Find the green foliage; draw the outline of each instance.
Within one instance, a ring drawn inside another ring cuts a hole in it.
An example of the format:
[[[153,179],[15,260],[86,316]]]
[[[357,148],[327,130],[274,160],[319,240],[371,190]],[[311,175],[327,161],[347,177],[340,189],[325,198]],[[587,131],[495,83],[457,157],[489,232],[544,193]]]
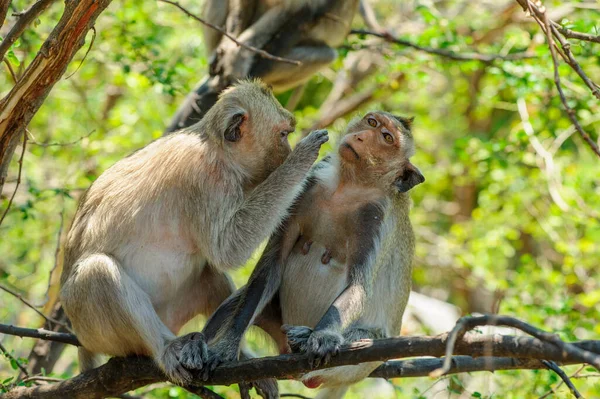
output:
[[[600,339],[600,282],[597,271],[600,246],[598,159],[572,128],[554,87],[552,61],[540,29],[517,7],[510,12],[516,22],[504,24],[502,14],[514,2],[402,2],[391,0],[371,0],[383,26],[392,27],[400,37],[423,46],[462,52],[510,54],[528,50],[537,58],[519,61],[459,62],[393,44],[382,45],[385,62],[378,71],[354,88],[359,92],[379,84],[374,101],[359,110],[380,109],[416,116],[415,134],[418,150],[413,160],[428,180],[413,191],[414,208],[411,214],[417,237],[414,289],[458,305],[467,313],[497,304],[501,313],[515,316],[547,330],[557,332],[565,339]],[[0,283],[22,293],[35,304],[44,304],[49,271],[54,267],[58,230],[63,219],[66,230],[82,191],[114,162],[159,137],[185,96],[204,75],[208,65],[199,25],[171,7],[162,3],[118,0],[98,19],[96,40],[79,70],[85,50],[81,50],[64,75],[75,74],[57,84],[29,126],[32,141],[46,145],[30,143],[24,160],[22,182],[10,212],[0,229]],[[559,379],[551,371],[539,370],[453,376],[437,382],[428,378],[391,380],[391,384],[366,381],[351,388],[350,398],[373,397],[426,398],[434,397],[511,398],[538,397],[557,385]],[[563,63],[559,70],[565,93],[584,129],[597,141],[600,131],[600,104],[571,69]],[[7,60],[18,74],[29,64],[62,13],[62,2],[56,2],[7,52]],[[333,84],[331,71],[313,77],[297,109],[298,131],[311,126]],[[0,291],[0,321],[32,327],[40,325],[39,317],[15,299]],[[559,21],[564,28],[599,35],[598,10],[575,6]],[[600,45],[571,40],[573,54],[593,81],[600,82]],[[165,385],[152,391],[140,390],[145,397],[168,398],[192,397],[181,388]],[[351,36],[331,68],[334,72],[343,68],[343,59],[371,38]],[[24,362],[33,341],[3,337],[3,344]],[[251,332],[248,346],[262,355],[276,353],[261,333]],[[600,384],[594,378],[573,380],[585,397],[600,396]],[[15,364],[0,361],[0,391],[14,382]],[[74,374],[74,353],[71,349],[53,373],[65,378]],[[535,138],[525,132],[517,107],[519,98],[526,103]],[[316,395],[298,382],[281,382],[281,391]],[[256,258],[232,276],[239,287],[247,280]],[[18,152],[12,165],[5,191],[12,194],[16,179]],[[6,94],[13,84],[5,68],[0,79],[0,95]],[[237,387],[214,387],[223,397],[237,398]],[[339,133],[354,114],[336,121],[329,130]],[[552,166],[532,144],[536,139],[552,157]],[[402,71],[405,79],[393,87],[388,77]],[[181,1],[195,13],[201,9],[194,1]],[[191,321],[185,331],[201,328],[202,320]],[[30,2],[14,0],[13,4],[20,10]],[[568,390],[562,385],[556,397],[567,397]],[[546,1],[548,9],[559,8],[560,2]],[[278,96],[283,103],[289,98],[290,92]],[[576,372],[578,367],[566,367],[567,374]],[[3,198],[0,203],[5,210],[9,198]],[[364,27],[357,17],[355,27]],[[85,49],[93,35],[89,32]]]

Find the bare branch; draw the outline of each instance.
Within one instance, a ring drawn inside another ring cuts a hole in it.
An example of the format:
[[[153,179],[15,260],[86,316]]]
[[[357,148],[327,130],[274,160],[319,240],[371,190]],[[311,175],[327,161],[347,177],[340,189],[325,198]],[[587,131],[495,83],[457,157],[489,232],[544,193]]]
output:
[[[569,388],[573,394],[577,398],[583,398],[579,392],[573,384],[569,377],[563,371],[556,363],[551,361],[541,360],[542,363],[549,369],[555,372]]]
[[[27,10],[19,14],[20,16],[18,20],[0,43],[0,60],[2,60],[10,48],[14,43],[22,34],[29,25],[33,21],[56,0],[40,0],[35,3]]]
[[[488,63],[498,60],[518,60],[531,58],[535,58],[536,55],[526,52],[503,55],[497,54],[483,54],[475,52],[461,53],[455,52],[450,50],[434,48],[419,45],[408,40],[395,37],[388,32],[381,33],[373,31],[358,29],[354,29],[349,33],[354,34],[375,36],[383,39],[387,42],[393,43],[412,48],[424,52],[441,56],[457,61],[478,61]]]
[[[0,218],[0,225],[1,225],[9,211],[18,190],[18,188],[21,182],[22,171],[24,155],[26,150],[26,146],[28,138],[26,134],[23,134],[22,150],[20,158],[18,162],[19,167],[18,168],[18,173],[15,188],[8,203],[7,207]],[[4,290],[8,292],[13,293],[6,289]]]
[[[597,36],[576,31],[571,30],[563,27],[559,24],[553,21],[552,22],[552,26],[556,28],[564,37],[569,38],[576,39],[589,42],[600,43],[600,36]]]
[[[77,346],[81,346],[78,340],[73,334],[67,333],[61,333],[47,330],[42,328],[36,329],[26,328],[3,324],[0,324],[0,333],[22,337],[36,338],[49,341],[53,341]]]
[[[1,29],[5,21],[7,15],[8,9],[10,5],[10,0],[0,1],[0,27]]]
[[[276,61],[281,62],[287,63],[295,65],[299,65],[303,64],[299,61],[294,60],[276,56],[256,47],[249,45],[239,41],[231,35],[224,29],[213,24],[199,17],[192,13],[178,3],[178,2],[167,0],[158,0],[158,1],[173,5],[179,9],[183,12],[188,16],[205,25],[221,33],[227,37],[239,46],[256,53],[262,57],[268,59]]]
[[[39,315],[49,322],[68,328],[68,326],[64,323],[45,315],[40,311],[20,294],[15,292],[4,286],[0,285],[0,289],[12,295],[18,299],[28,307],[35,311]]]
[[[534,329],[535,333],[543,339],[520,336],[489,336],[470,334],[456,341],[455,350],[457,354],[475,357],[490,356],[483,359],[476,359],[463,357],[453,358],[449,372],[527,368],[542,368],[541,359],[550,360],[565,364],[582,363],[581,351],[586,354],[584,362],[591,357],[600,359],[600,341],[583,341],[566,344],[553,335]],[[130,358],[113,358],[107,364],[68,380],[55,384],[30,388],[18,387],[7,394],[5,398],[32,398],[41,399],[49,397],[94,398],[118,395],[145,385],[166,380],[165,376],[149,357],[134,357]],[[451,337],[444,334],[436,337],[402,337],[378,340],[363,340],[344,347],[338,356],[333,357],[327,366],[320,369],[373,361],[424,356],[443,357]],[[287,379],[312,370],[307,355],[292,354],[248,360],[219,366],[208,381],[196,380],[195,385],[228,385],[242,381],[248,382],[268,378]],[[386,363],[371,375],[378,377],[409,377],[422,376],[441,365],[441,359],[413,359]],[[76,338],[70,334],[62,334],[0,325],[0,333],[7,329],[18,330],[21,336],[40,337],[77,345]],[[495,318],[496,324],[504,324],[505,320],[515,321],[511,318]],[[516,322],[528,332],[533,328],[524,322]],[[465,318],[478,326],[481,318]]]
[[[548,342],[567,355],[581,363],[589,363],[600,371],[600,354],[583,349],[573,344],[566,343],[559,338],[558,335],[546,332],[538,329],[529,324],[508,316],[488,315],[487,316],[471,317],[464,317],[458,320],[455,327],[448,336],[445,358],[443,367],[431,373],[430,376],[437,377],[443,375],[450,369],[456,342],[464,337],[466,332],[478,326],[490,325],[495,326],[506,326],[518,329],[542,341]],[[554,360],[556,359],[544,358],[546,360]]]

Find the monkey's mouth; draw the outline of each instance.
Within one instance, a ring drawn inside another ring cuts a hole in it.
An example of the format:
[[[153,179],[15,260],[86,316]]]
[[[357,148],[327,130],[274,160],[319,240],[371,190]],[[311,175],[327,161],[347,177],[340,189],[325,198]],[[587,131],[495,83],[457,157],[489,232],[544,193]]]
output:
[[[346,143],[343,143],[342,145],[347,148],[350,149],[356,158],[356,159],[360,159],[360,157],[359,155],[350,144]]]

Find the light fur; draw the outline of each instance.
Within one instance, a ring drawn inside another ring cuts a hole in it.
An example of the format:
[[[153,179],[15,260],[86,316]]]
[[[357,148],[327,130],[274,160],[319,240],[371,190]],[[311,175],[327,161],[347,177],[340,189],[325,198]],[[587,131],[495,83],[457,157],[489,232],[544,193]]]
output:
[[[217,103],[199,123],[179,132],[159,139],[115,164],[100,176],[82,198],[67,239],[64,271],[61,280],[61,300],[82,345],[81,364],[84,369],[95,365],[93,353],[102,353],[115,356],[138,354],[151,355],[173,381],[183,383],[192,377],[185,367],[200,366],[206,345],[196,333],[176,339],[178,330],[196,314],[210,315],[234,288],[225,272],[243,264],[264,239],[274,232],[302,187],[305,176],[317,156],[320,145],[327,139],[326,134],[312,135],[301,141],[291,155],[286,134],[294,128],[294,117],[277,102],[268,88],[263,83],[244,81],[221,95]],[[225,132],[237,126],[232,139],[225,139]]]

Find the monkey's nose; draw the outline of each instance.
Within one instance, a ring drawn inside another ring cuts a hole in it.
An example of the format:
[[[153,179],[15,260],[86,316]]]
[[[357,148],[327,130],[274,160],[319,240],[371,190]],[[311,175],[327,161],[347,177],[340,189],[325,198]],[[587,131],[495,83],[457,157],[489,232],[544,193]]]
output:
[[[363,139],[358,135],[356,135],[356,139],[361,142],[363,142]]]

